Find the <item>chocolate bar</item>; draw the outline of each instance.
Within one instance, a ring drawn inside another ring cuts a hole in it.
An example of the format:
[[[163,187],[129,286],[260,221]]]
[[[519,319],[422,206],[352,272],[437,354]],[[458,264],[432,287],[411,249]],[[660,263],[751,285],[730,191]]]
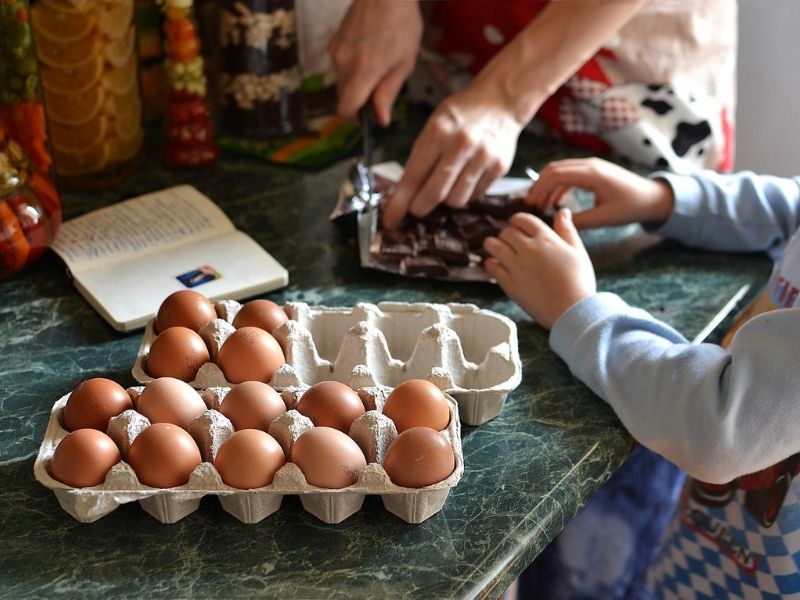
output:
[[[449,269],[442,259],[438,257],[428,256],[416,256],[412,257],[407,257],[402,260],[400,264],[400,272],[406,275],[413,276],[438,277],[443,277],[449,275]]]

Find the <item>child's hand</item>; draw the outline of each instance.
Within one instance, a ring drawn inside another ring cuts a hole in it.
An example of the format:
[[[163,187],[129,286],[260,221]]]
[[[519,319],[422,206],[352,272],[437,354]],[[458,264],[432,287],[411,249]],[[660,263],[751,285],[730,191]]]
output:
[[[549,330],[562,314],[577,302],[596,293],[596,284],[594,270],[590,259],[574,226],[569,209],[562,209],[555,216],[553,230],[535,216],[525,213],[516,213],[510,220],[510,226],[502,231],[498,236],[485,239],[484,248],[493,256],[484,262],[486,268],[510,298],[516,301],[533,319]]]
[[[579,229],[625,224],[635,222],[662,222],[668,219],[673,209],[674,199],[670,186],[664,181],[647,179],[612,163],[596,158],[570,159],[550,163],[540,172],[538,181],[531,187],[525,202],[545,212],[555,206],[569,187],[576,186],[593,192],[595,196],[595,207],[574,215],[574,224]]]

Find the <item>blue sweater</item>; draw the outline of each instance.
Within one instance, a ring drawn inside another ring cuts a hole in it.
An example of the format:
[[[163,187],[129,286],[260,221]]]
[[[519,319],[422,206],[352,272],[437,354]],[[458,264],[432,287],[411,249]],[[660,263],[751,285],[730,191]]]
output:
[[[668,458],[698,480],[690,483],[655,570],[653,582],[664,597],[748,597],[751,593],[800,594],[800,478],[794,479],[800,457],[800,375],[795,350],[800,350],[800,234],[800,178],[785,179],[744,173],[728,176],[706,172],[691,176],[657,173],[672,186],[676,200],[672,216],[656,232],[691,246],[722,251],[768,251],[777,261],[768,286],[775,309],[752,318],[736,333],[728,349],[712,344],[694,345],[674,329],[609,293],[599,293],[574,305],[555,323],[550,335],[551,348],[569,365],[571,371],[610,405],[633,436],[644,445]]]

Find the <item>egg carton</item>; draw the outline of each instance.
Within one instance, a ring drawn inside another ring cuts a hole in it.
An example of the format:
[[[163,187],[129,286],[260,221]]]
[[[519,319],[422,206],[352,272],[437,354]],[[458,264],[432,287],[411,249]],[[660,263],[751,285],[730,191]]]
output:
[[[269,383],[277,389],[306,387],[329,379],[346,383],[355,377],[360,387],[382,386],[395,387],[403,381],[414,378],[427,379],[457,400],[462,423],[478,426],[498,415],[508,395],[522,380],[516,325],[507,317],[471,304],[444,304],[385,302],[377,304],[359,303],[352,307],[313,306],[300,302],[289,302],[283,307],[290,319],[272,332],[285,352],[286,364],[277,370]],[[194,381],[188,383],[197,389],[231,385],[214,362],[219,348],[234,329],[231,323],[241,305],[231,300],[216,304],[220,316],[198,332],[208,344],[211,361],[201,366]],[[145,369],[149,348],[156,335],[153,320],[146,328],[132,373],[141,384],[151,380]]]
[[[111,469],[102,484],[88,488],[73,488],[51,477],[49,466],[56,446],[68,433],[63,426],[63,413],[69,394],[59,399],[52,408],[50,419],[34,465],[35,478],[54,492],[62,508],[80,522],[92,522],[112,512],[121,504],[138,501],[143,509],[162,523],[174,523],[198,509],[202,497],[216,494],[223,509],[245,524],[257,523],[277,511],[285,495],[298,495],[305,510],[326,523],[338,523],[360,510],[366,495],[380,495],[387,510],[409,523],[421,523],[441,509],[450,491],[462,477],[464,467],[457,402],[447,395],[450,412],[449,425],[441,432],[450,443],[455,455],[455,468],[452,474],[442,481],[420,489],[400,487],[392,483],[382,465],[387,448],[397,435],[394,423],[381,412],[391,388],[377,387],[356,389],[367,412],[353,423],[349,433],[365,454],[368,464],[353,485],[340,489],[325,489],[308,484],[298,466],[289,462],[294,441],[314,424],[294,408],[305,389],[285,391],[281,394],[288,411],[272,422],[268,432],[280,443],[288,462],[279,469],[270,485],[252,490],[242,490],[225,485],[213,464],[219,446],[235,431],[231,423],[219,410],[230,387],[218,387],[198,391],[209,409],[193,420],[187,429],[197,443],[203,460],[195,469],[185,485],[168,489],[154,488],[140,483],[133,469],[125,460],[131,443],[151,422],[133,408],[110,420],[108,433],[120,449],[123,460]],[[143,386],[128,389],[135,405]]]

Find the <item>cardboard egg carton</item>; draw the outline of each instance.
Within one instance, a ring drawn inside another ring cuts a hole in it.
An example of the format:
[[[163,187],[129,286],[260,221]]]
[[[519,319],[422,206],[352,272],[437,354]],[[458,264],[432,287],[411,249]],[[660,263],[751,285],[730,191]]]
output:
[[[92,522],[112,512],[121,504],[138,501],[143,509],[162,523],[174,523],[196,510],[203,496],[216,495],[225,510],[244,523],[257,523],[278,510],[285,495],[299,495],[304,509],[326,523],[338,523],[360,510],[366,495],[380,495],[386,509],[410,524],[422,522],[441,509],[451,488],[460,480],[464,468],[457,403],[449,396],[450,420],[446,429],[441,432],[450,443],[455,455],[455,470],[443,481],[418,489],[401,487],[392,483],[382,465],[387,448],[397,435],[394,423],[382,413],[383,405],[391,389],[382,387],[356,389],[367,411],[352,424],[349,434],[363,451],[368,463],[353,485],[340,489],[325,489],[308,484],[298,466],[290,462],[293,444],[302,433],[313,426],[311,420],[296,411],[295,407],[304,390],[285,391],[282,395],[288,411],[272,422],[268,432],[280,443],[288,462],[279,469],[270,485],[252,490],[242,490],[226,485],[213,465],[219,447],[234,431],[231,422],[218,410],[230,388],[218,387],[199,392],[209,409],[194,420],[187,429],[198,444],[203,462],[196,467],[185,485],[168,489],[154,488],[140,483],[132,467],[125,460],[134,438],[150,424],[148,419],[131,408],[109,421],[108,433],[119,447],[123,460],[111,469],[102,484],[89,488],[73,488],[54,479],[50,473],[50,463],[56,446],[68,433],[62,425],[63,413],[69,393],[55,403],[34,467],[35,478],[54,492],[62,508],[80,522]],[[142,387],[128,389],[135,405]]]
[[[272,332],[285,352],[286,364],[277,370],[269,383],[277,389],[300,389],[329,379],[347,383],[355,378],[358,387],[386,386],[394,387],[403,381],[414,378],[427,379],[457,400],[462,423],[478,426],[499,414],[506,397],[522,380],[516,325],[504,316],[471,304],[444,304],[387,302],[377,304],[359,303],[352,307],[314,306],[299,302],[289,302],[283,307],[290,319]],[[220,346],[234,329],[231,323],[240,307],[238,302],[226,301],[216,306],[221,317],[208,324],[199,332],[208,345],[211,361],[201,366],[195,380],[188,383],[197,389],[231,385],[214,362]],[[147,326],[132,374],[141,384],[151,380],[145,368],[149,347],[155,337],[153,320]]]

